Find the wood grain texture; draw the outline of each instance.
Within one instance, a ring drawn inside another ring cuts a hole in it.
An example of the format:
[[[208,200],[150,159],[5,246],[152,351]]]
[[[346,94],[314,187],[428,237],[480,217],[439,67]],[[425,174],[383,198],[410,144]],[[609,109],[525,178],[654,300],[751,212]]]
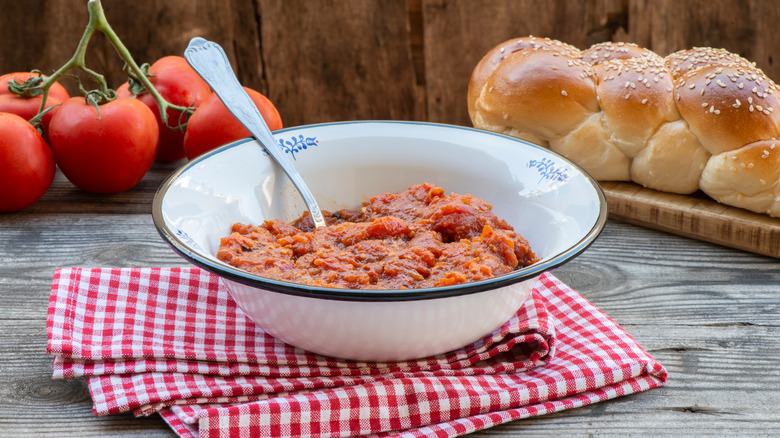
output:
[[[388,2],[379,0],[357,1],[296,0],[287,2],[260,1],[262,43],[269,88],[269,98],[277,104],[286,126],[305,124],[310,122],[379,119],[423,120],[423,116],[416,106],[416,77],[412,59],[407,6],[405,2]]]
[[[740,1],[726,0],[661,0],[648,2],[653,28],[651,29],[652,49],[663,56],[677,50],[698,46],[707,46],[726,49],[739,54],[754,62],[772,78],[780,81],[780,68],[773,56],[780,41],[780,35],[772,34],[780,15],[780,4],[771,1],[753,0]]]
[[[780,359],[780,265],[776,259],[611,220],[599,238],[585,253],[553,272],[614,319],[670,371],[665,387],[552,415],[513,422],[473,434],[477,437],[580,436],[681,436],[680,427],[686,427],[683,436],[777,436],[780,432],[780,369],[776,365]],[[77,438],[90,437],[175,437],[158,415],[134,419],[131,415],[93,416],[85,379],[51,380],[52,358],[46,354],[46,311],[54,269],[69,266],[102,267],[175,266],[186,265],[157,235],[150,216],[150,202],[157,187],[177,165],[156,165],[139,186],[123,194],[103,197],[88,195],[74,188],[58,173],[52,191],[31,208],[18,213],[0,215],[0,436]]]
[[[584,49],[604,40],[633,42],[664,55],[677,50],[697,46],[723,47],[749,58],[775,80],[780,80],[780,66],[774,57],[775,48],[780,46],[780,34],[773,31],[780,18],[780,3],[760,0],[590,0],[585,2],[512,0],[413,0],[389,2],[378,0],[290,0],[229,0],[218,2],[203,0],[115,0],[102,2],[109,22],[138,62],[152,62],[164,55],[181,55],[190,38],[198,35],[222,44],[243,84],[268,95],[279,109],[286,126],[336,121],[369,119],[424,120],[470,126],[464,96],[473,67],[489,49],[510,38],[532,35],[556,38]],[[11,43],[0,45],[0,72],[25,71],[35,68],[51,73],[71,56],[88,20],[84,0],[32,0],[25,2],[0,0],[0,39]],[[87,54],[87,65],[105,74],[111,86],[118,86],[125,80],[120,59],[104,38],[96,34]],[[71,93],[77,92],[76,81],[62,80]],[[35,21],[27,17],[35,10]]]
[[[659,230],[773,257],[780,258],[780,219],[717,203],[704,195],[690,195],[686,196],[647,189],[633,183],[611,182],[602,182],[601,185],[607,197],[610,217],[619,220]]]
[[[577,45],[585,45],[586,24],[582,19],[586,14],[585,2],[541,2],[526,0],[478,1],[456,2],[444,0],[423,0],[424,40],[423,48],[425,61],[427,114],[429,121],[471,126],[466,105],[466,94],[471,73],[478,62],[488,51],[498,44],[514,37],[530,35],[548,36]]]
[[[154,0],[102,1],[108,22],[138,63],[151,63],[162,56],[181,55],[192,37],[197,36],[224,42],[229,57],[235,61],[234,44],[230,43],[241,38],[235,34],[238,24],[233,11],[247,1],[235,0],[226,3],[203,0],[158,2]],[[0,38],[14,43],[0,45],[0,72],[39,70],[49,74],[66,63],[73,54],[88,22],[86,0],[34,0],[26,2],[13,2],[2,0],[3,13],[0,17]],[[104,36],[98,32],[91,38],[86,57],[87,66],[105,76],[110,87],[117,87],[126,81],[122,61]],[[71,94],[78,94],[78,82],[66,77],[61,81]],[[87,89],[94,88],[96,84],[79,73]],[[248,28],[250,37],[257,34],[256,25]],[[258,53],[254,47],[245,56]],[[246,78],[253,78],[250,71]]]

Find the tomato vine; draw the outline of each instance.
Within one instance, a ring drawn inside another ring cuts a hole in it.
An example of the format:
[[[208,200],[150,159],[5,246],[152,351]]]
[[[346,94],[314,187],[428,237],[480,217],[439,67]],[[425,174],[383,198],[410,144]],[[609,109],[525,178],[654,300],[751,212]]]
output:
[[[89,16],[89,21],[72,57],[52,74],[47,77],[39,75],[34,76],[23,83],[12,81],[9,85],[9,91],[22,96],[43,96],[38,113],[30,122],[34,125],[38,124],[45,113],[54,107],[46,108],[46,101],[48,97],[49,89],[54,83],[73,69],[79,69],[97,82],[99,88],[94,90],[86,90],[79,81],[80,90],[88,102],[95,106],[109,102],[117,97],[117,92],[109,87],[104,76],[98,72],[91,69],[86,65],[86,52],[90,41],[95,32],[100,32],[107,38],[125,64],[125,69],[134,81],[140,82],[148,93],[153,97],[160,109],[162,121],[167,124],[168,109],[187,114],[191,114],[195,109],[172,104],[164,99],[149,80],[144,68],[136,63],[126,46],[122,42],[108,22],[100,0],[88,0],[87,5]]]

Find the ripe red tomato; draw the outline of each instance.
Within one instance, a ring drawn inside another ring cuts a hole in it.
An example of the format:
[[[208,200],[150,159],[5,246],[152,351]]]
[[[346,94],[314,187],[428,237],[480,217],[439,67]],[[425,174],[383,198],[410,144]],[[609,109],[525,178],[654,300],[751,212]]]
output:
[[[99,106],[100,113],[82,97],[74,97],[64,103],[51,120],[49,137],[56,161],[65,176],[75,185],[84,190],[97,193],[118,193],[132,188],[141,180],[153,163],[160,130],[151,109],[135,98],[119,98]]]
[[[190,118],[184,140],[184,148],[187,158],[191,159],[203,153],[230,142],[250,136],[248,130],[241,125],[229,111],[216,94],[212,93],[209,97],[204,100]],[[270,100],[257,91],[244,87],[260,112],[269,128],[273,131],[283,127],[279,112]]]
[[[54,177],[56,168],[53,153],[36,129],[24,119],[16,114],[6,113],[0,113],[0,176],[0,212],[12,212],[22,210],[35,202],[43,196],[51,185]]]
[[[196,107],[212,93],[208,84],[194,71],[183,57],[175,56],[168,56],[160,59],[150,66],[149,72],[151,76],[149,80],[155,88],[166,101],[177,106],[188,107]],[[157,161],[168,162],[176,161],[185,157],[185,153],[183,148],[184,130],[178,130],[170,129],[169,126],[175,127],[187,120],[181,120],[181,112],[169,109],[167,113],[167,126],[162,122],[158,105],[152,95],[148,93],[137,95],[137,98],[151,108],[157,120],[160,134],[156,157]],[[129,83],[124,83],[117,91],[119,97],[132,97],[132,93],[129,89]]]
[[[0,76],[0,112],[13,113],[27,120],[29,120],[36,116],[41,104],[42,96],[26,97],[22,97],[8,90],[8,85],[11,80],[23,83],[35,75],[29,72],[15,72]],[[56,82],[51,85],[47,98],[46,108],[62,103],[70,97],[66,89],[60,84]],[[56,109],[45,114],[41,121],[45,132],[47,131],[48,125]]]

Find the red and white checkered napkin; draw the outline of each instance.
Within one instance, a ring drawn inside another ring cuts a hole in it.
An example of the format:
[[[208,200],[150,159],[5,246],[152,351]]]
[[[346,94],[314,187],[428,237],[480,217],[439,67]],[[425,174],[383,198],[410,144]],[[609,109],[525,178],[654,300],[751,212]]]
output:
[[[657,387],[666,381],[666,371],[614,322],[577,293],[550,274],[543,274],[530,298],[512,319],[488,336],[458,351],[420,360],[392,363],[364,363],[323,357],[291,347],[266,334],[243,315],[213,275],[198,268],[60,269],[54,275],[47,325],[50,354],[54,355],[54,378],[87,377],[96,415],[132,411],[138,416],[158,412],[181,437],[264,436],[457,436],[513,420],[563,410]]]

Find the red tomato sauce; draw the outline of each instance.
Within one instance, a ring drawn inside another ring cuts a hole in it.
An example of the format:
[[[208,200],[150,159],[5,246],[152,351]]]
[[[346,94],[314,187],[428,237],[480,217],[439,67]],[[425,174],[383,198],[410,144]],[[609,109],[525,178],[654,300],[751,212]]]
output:
[[[233,225],[231,234],[221,240],[217,258],[235,267],[269,278],[309,285],[354,289],[403,289],[447,286],[491,278],[531,264],[539,260],[531,250],[527,241],[515,232],[509,224],[493,215],[490,203],[470,195],[446,194],[442,188],[425,183],[394,194],[388,193],[374,197],[360,209],[324,213],[328,226],[316,230],[307,212],[291,224],[280,220],[269,220],[258,226],[237,223]]]

